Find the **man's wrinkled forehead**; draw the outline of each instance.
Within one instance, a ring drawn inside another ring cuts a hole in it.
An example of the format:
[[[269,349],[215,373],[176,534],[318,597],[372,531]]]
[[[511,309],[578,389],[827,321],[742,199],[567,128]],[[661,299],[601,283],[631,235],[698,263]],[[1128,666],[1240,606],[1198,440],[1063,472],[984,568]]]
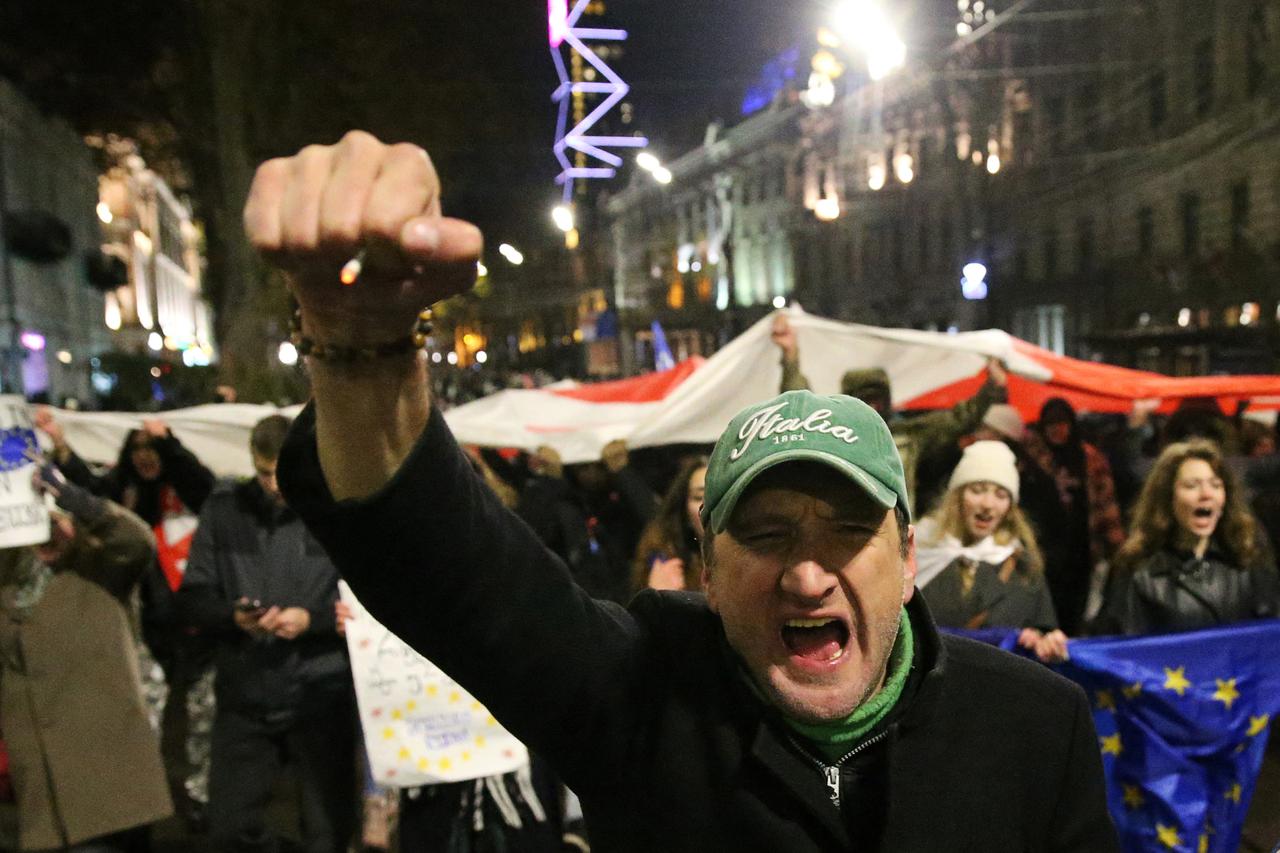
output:
[[[780,506],[791,496],[816,499],[820,514],[874,521],[884,518],[888,511],[852,480],[830,466],[811,461],[798,460],[778,464],[759,474],[744,491],[727,523],[729,529],[743,519]]]

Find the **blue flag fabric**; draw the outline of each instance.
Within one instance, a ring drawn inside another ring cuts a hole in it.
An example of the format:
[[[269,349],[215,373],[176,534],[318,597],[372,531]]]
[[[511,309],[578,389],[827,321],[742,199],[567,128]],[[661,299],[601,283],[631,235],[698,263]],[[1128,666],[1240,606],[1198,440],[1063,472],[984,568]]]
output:
[[[1176,851],[1183,853],[1235,853],[1263,759],[1269,726],[1280,712],[1280,620],[1267,620],[1193,632],[1139,637],[1072,639],[1069,661],[1052,668],[1084,687],[1091,701],[1107,780],[1108,806],[1120,835],[1123,850],[1133,853]],[[952,632],[1010,649],[1019,632],[1014,629]]]
[[[664,331],[659,321],[654,320],[651,325],[653,340],[655,363],[655,370],[660,371],[674,368],[676,363],[667,341]]]

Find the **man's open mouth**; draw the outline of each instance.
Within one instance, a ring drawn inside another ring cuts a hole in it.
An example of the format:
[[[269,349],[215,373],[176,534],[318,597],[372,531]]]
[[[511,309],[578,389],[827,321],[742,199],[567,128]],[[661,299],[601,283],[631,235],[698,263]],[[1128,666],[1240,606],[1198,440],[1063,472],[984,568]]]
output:
[[[843,655],[845,647],[849,639],[849,629],[842,620],[835,618],[796,618],[786,620],[781,631],[783,641],[791,655],[813,661],[824,662],[835,661]]]

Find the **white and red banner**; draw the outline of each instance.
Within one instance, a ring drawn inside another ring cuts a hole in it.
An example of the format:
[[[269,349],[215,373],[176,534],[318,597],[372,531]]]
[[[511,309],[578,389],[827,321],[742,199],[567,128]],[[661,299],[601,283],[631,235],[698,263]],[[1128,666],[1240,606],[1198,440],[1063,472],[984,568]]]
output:
[[[996,329],[955,334],[874,327],[826,320],[793,308],[785,310],[799,341],[801,368],[817,393],[838,393],[842,374],[850,368],[884,368],[890,377],[895,406],[902,409],[942,408],[970,397],[985,378],[986,358],[997,357],[1009,367],[1011,400],[1026,422],[1034,421],[1045,399],[1062,395],[1082,412],[1128,412],[1136,400],[1159,398],[1166,413],[1186,397],[1213,396],[1229,414],[1240,400],[1249,400],[1251,412],[1280,410],[1280,375],[1176,378],[1058,356]],[[737,410],[777,394],[781,377],[779,352],[770,339],[772,316],[762,319],[709,359],[691,359],[669,370],[630,379],[581,385],[569,382],[534,390],[507,390],[448,411],[445,417],[461,443],[532,450],[544,444],[555,448],[567,464],[595,460],[609,440],[625,439],[632,448],[680,443],[712,443]],[[277,411],[273,406],[209,405],[160,414],[182,442],[218,474],[251,476],[248,433],[259,418]],[[58,412],[70,444],[85,459],[103,464],[115,461],[127,430],[140,425],[142,414]]]

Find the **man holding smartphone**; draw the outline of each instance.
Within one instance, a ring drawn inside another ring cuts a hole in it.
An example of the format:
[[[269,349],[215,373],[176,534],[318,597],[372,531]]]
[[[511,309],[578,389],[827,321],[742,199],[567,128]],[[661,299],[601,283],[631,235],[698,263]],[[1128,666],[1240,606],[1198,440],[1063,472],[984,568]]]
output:
[[[297,766],[304,849],[311,853],[344,852],[354,824],[354,710],[351,680],[344,642],[337,634],[334,615],[338,574],[323,550],[284,503],[275,480],[276,461],[291,421],[276,414],[257,423],[249,438],[256,477],[220,486],[205,504],[178,599],[188,621],[216,638],[216,715],[213,730],[209,812],[210,833],[216,849],[240,851],[275,850],[278,842],[268,831],[263,817],[284,762]]]

